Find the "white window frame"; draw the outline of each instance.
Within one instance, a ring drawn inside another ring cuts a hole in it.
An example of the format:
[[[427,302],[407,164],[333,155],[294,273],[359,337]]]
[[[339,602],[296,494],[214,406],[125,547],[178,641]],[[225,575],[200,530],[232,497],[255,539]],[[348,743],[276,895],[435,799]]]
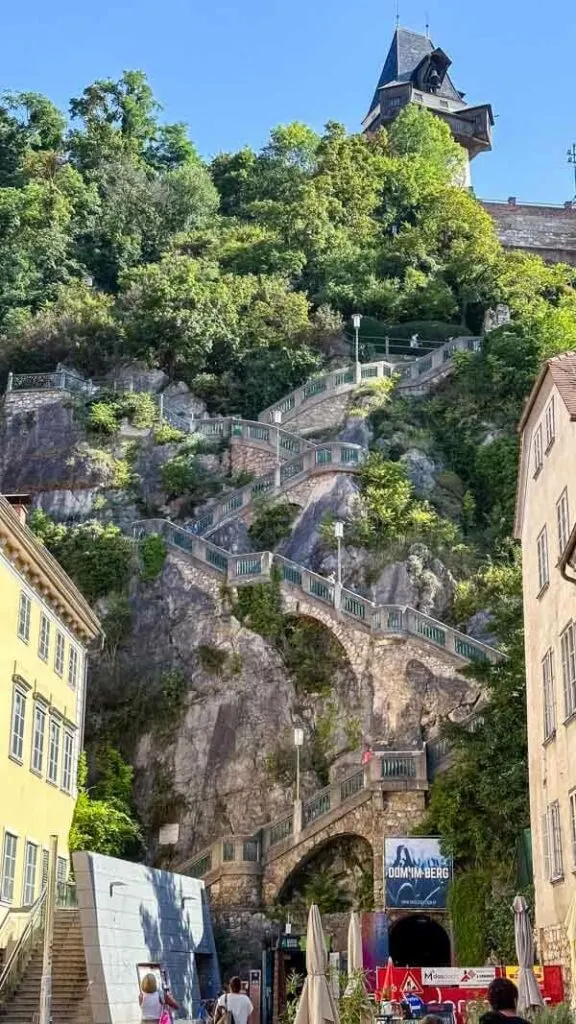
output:
[[[25,845],[22,902],[23,906],[32,906],[36,897],[37,880],[38,858],[38,844],[27,840]]]
[[[31,607],[32,603],[29,595],[25,591],[21,591],[20,595],[18,616],[17,636],[24,642],[28,644],[30,637]]]
[[[542,428],[541,423],[534,432],[533,456],[534,464],[533,473],[534,477],[538,476],[543,467],[543,451]]]
[[[65,660],[65,635],[57,629],[56,636],[54,664],[54,670],[59,676],[63,676]]]
[[[556,800],[548,806],[547,812],[549,863],[549,881],[556,882],[564,878],[563,858],[562,847],[562,834],[559,801]]]
[[[60,758],[61,728],[61,724],[59,720],[51,715],[49,729],[48,760],[47,781],[55,785],[58,785],[59,762]]]
[[[545,430],[546,446],[545,451],[547,454],[554,442],[555,438],[555,411],[554,396],[552,396],[545,410]]]
[[[537,542],[538,584],[539,582],[538,594],[542,593],[549,583],[549,555],[547,531],[546,524],[538,535]]]
[[[62,755],[62,781],[61,788],[66,794],[71,794],[73,789],[74,773],[74,735],[70,729],[64,728],[63,732]]]
[[[565,712],[565,719],[569,719],[576,711],[576,643],[574,622],[571,620],[560,635]]]
[[[79,663],[80,663],[79,653],[76,647],[71,643],[69,647],[68,668],[68,684],[74,691],[77,689],[78,683]]]
[[[570,819],[571,840],[572,862],[573,869],[576,869],[576,789],[570,792],[569,797]]]
[[[556,732],[556,714],[555,681],[554,653],[551,647],[546,653],[542,661],[543,710],[544,732],[544,741],[553,738]]]
[[[39,637],[38,656],[42,661],[47,662],[49,657],[50,641],[50,631],[51,624],[49,618],[43,613],[41,613],[40,620],[40,628]]]
[[[0,901],[7,903],[12,903],[14,898],[14,892],[16,873],[18,842],[18,836],[8,830],[5,830],[3,839],[2,852],[2,861],[0,869]],[[7,875],[7,865],[10,861],[12,871],[12,875]]]
[[[565,487],[556,504],[557,528],[559,551],[559,555],[562,555],[567,545],[570,534],[570,524],[567,487]]]
[[[34,706],[33,731],[31,765],[32,771],[42,776],[44,765],[44,756],[46,732],[46,725],[47,709],[36,699]],[[38,727],[41,722],[41,729]]]
[[[10,736],[10,757],[22,765],[24,758],[24,748],[26,721],[26,693],[18,686],[14,686],[13,691]]]
[[[66,897],[68,878],[68,862],[66,858],[59,856],[58,855],[56,865],[56,890],[59,897],[61,899]]]

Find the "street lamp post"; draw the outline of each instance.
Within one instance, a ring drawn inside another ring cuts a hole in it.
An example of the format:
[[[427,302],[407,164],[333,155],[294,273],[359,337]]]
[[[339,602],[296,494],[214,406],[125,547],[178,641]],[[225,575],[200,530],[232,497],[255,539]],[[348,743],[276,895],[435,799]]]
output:
[[[361,375],[359,357],[359,332],[362,316],[356,312],[352,317],[352,320],[355,333],[355,382],[360,383],[361,379]]]
[[[576,143],[573,143],[571,147],[567,152],[567,156],[568,164],[572,166],[574,172],[575,184],[575,194],[574,198],[576,199]]]
[[[342,541],[344,534],[344,524],[340,521],[334,521],[334,531],[337,542],[337,582],[340,587],[342,584]]]
[[[276,454],[275,477],[275,489],[279,490],[281,483],[280,447],[280,425],[282,421],[282,411],[279,409],[275,409],[273,413],[273,420],[276,426]]]
[[[293,816],[293,831],[294,835],[298,835],[302,830],[302,802],[300,796],[300,750],[304,742],[304,729],[295,726],[293,734],[294,743],[296,750],[296,779],[295,796]]]

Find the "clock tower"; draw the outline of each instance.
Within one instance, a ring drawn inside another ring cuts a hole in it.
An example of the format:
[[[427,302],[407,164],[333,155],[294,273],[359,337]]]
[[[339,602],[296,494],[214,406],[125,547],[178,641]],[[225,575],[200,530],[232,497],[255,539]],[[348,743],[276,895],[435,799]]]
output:
[[[491,131],[494,121],[491,105],[469,106],[462,93],[456,89],[448,72],[452,62],[443,50],[436,47],[427,36],[397,27],[367,115],[363,122],[364,133],[371,134],[392,121],[404,107],[412,103],[430,111],[443,119],[449,126],[455,139],[468,153],[469,161],[482,152],[492,150]]]

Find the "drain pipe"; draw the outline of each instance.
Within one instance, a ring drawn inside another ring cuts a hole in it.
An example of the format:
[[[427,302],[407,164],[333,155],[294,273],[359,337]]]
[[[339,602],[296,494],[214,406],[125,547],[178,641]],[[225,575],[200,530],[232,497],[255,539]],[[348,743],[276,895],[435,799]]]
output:
[[[567,544],[558,564],[560,570],[563,577],[566,581],[576,585],[576,576],[568,575],[567,570],[569,565],[572,566],[572,561],[576,547],[576,524],[571,533]]]

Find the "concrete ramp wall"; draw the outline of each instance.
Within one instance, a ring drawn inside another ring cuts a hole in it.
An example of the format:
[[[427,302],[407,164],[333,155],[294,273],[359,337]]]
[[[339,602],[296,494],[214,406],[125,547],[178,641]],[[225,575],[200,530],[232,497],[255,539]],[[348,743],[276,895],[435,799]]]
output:
[[[75,853],[73,857],[92,1010],[93,1024],[140,1024],[138,965],[150,963],[159,964],[166,969],[173,995],[182,1008],[175,1016],[189,1020],[197,1015],[201,998],[218,996],[220,981],[211,921],[203,884],[200,880],[97,854]]]

